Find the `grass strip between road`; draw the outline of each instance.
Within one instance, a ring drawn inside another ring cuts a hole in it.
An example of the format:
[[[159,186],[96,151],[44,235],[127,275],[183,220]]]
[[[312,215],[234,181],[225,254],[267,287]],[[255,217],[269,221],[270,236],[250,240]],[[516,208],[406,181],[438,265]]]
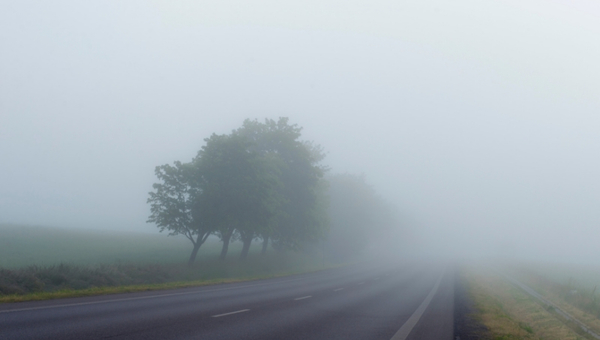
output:
[[[488,329],[488,334],[482,334],[480,339],[525,339],[568,340],[587,339],[585,335],[579,334],[565,324],[549,311],[542,307],[535,299],[521,289],[508,282],[495,273],[485,269],[471,269],[464,274],[472,300],[474,301],[476,313],[474,317]]]
[[[237,278],[226,278],[203,280],[172,282],[156,284],[148,284],[105,287],[96,287],[78,290],[71,289],[48,292],[38,292],[21,295],[10,295],[0,296],[0,303],[9,303],[46,300],[66,298],[70,298],[103,295],[129,293],[172,289],[196,287],[221,284],[243,282],[296,275],[314,272],[346,266],[350,264],[342,264],[340,265],[333,265],[323,268],[289,272],[285,272],[267,275],[243,277]]]

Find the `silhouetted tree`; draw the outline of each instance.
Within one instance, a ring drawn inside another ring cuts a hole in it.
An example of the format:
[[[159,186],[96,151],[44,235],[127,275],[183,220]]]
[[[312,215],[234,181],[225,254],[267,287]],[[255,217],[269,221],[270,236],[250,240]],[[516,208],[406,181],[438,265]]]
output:
[[[243,243],[240,259],[246,258],[252,241],[256,238],[263,238],[263,254],[270,242],[277,249],[299,249],[306,244],[323,238],[326,233],[327,223],[322,176],[326,169],[318,163],[325,157],[320,147],[300,140],[301,128],[296,125],[290,125],[287,118],[281,118],[277,121],[268,119],[263,124],[255,120],[245,120],[242,127],[227,135],[212,135],[190,163],[175,162],[175,166],[165,165],[156,168],[156,174],[161,183],[154,184],[155,191],[150,193],[151,215],[147,222],[155,222],[161,231],[168,229],[171,235],[182,234],[192,241],[194,247],[188,263],[193,264],[200,247],[212,233],[218,235],[223,243],[220,258],[225,259],[232,238],[238,237]]]
[[[193,243],[193,249],[187,265],[192,265],[201,246],[215,229],[199,212],[199,198],[202,192],[202,180],[197,175],[197,169],[190,163],[175,162],[173,166],[167,164],[156,167],[155,174],[161,182],[153,185],[154,191],[149,193],[149,197],[147,201],[151,207],[151,214],[147,222],[155,222],[161,232],[168,229],[170,235],[183,235]]]
[[[243,243],[241,258],[246,258],[252,239],[263,231],[268,226],[269,220],[276,212],[278,205],[277,195],[279,183],[277,175],[277,169],[268,155],[260,154],[251,148],[251,142],[245,136],[233,135],[213,135],[206,140],[206,144],[198,154],[194,162],[203,179],[203,187],[202,194],[199,199],[199,206],[205,219],[212,225],[216,226],[223,243],[221,258],[225,258],[230,240],[236,229]]]
[[[233,133],[247,138],[252,142],[251,149],[268,158],[277,170],[277,176],[281,184],[278,188],[278,208],[265,227],[253,237],[260,236],[263,240],[263,253],[270,239],[274,247],[278,249],[299,249],[308,243],[314,242],[324,237],[327,227],[327,222],[324,206],[325,200],[320,199],[321,192],[319,184],[327,168],[318,164],[325,157],[321,147],[300,140],[302,128],[295,124],[289,124],[288,118],[279,118],[278,120],[266,119],[263,124],[257,120],[246,120],[241,128],[237,129]]]

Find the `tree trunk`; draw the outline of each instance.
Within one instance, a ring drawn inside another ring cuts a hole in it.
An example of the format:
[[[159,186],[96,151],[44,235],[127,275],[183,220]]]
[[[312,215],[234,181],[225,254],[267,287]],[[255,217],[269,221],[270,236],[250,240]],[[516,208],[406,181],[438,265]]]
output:
[[[269,241],[269,237],[267,236],[265,236],[263,241],[261,254],[264,255],[266,253],[268,246]]]
[[[227,254],[230,241],[233,234],[233,228],[232,230],[223,235],[222,239],[223,243],[221,253],[219,259],[221,260],[225,260]]]
[[[188,262],[188,266],[192,266],[195,260],[200,247],[202,243],[198,242],[194,244],[193,250],[191,254]]]
[[[240,260],[243,260],[247,258],[249,251],[250,246],[253,238],[253,235],[248,236],[250,237],[242,237],[243,245],[243,247],[240,256]]]

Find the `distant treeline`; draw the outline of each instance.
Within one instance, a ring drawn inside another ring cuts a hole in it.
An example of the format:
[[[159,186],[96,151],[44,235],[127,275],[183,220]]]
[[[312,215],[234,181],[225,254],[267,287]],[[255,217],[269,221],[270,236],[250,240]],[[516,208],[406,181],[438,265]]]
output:
[[[361,251],[367,244],[371,235],[379,235],[395,224],[391,210],[365,181],[364,176],[342,175],[325,176],[328,169],[321,163],[326,155],[320,146],[300,139],[302,127],[290,123],[286,117],[277,120],[267,119],[263,122],[245,119],[242,126],[228,134],[210,136],[194,158],[188,163],[177,162],[156,167],[155,172],[159,180],[149,194],[148,202],[151,207],[150,223],[155,223],[161,231],[167,230],[170,235],[184,235],[192,242],[193,248],[188,264],[193,263],[200,248],[210,235],[217,235],[223,243],[220,257],[225,260],[230,242],[240,239],[244,244],[239,258],[246,259],[252,240],[262,239],[264,253],[270,245],[278,251],[307,249],[320,243],[328,246],[331,253],[338,257],[347,256]]]

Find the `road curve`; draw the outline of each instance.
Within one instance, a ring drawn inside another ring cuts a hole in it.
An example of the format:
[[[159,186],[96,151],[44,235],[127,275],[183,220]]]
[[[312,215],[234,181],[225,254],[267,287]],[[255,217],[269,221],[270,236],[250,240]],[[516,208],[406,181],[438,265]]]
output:
[[[453,339],[453,274],[439,266],[406,264],[392,267],[360,265],[274,279],[173,290],[111,295],[93,297],[0,305],[0,339],[380,339],[384,340],[427,339]]]

